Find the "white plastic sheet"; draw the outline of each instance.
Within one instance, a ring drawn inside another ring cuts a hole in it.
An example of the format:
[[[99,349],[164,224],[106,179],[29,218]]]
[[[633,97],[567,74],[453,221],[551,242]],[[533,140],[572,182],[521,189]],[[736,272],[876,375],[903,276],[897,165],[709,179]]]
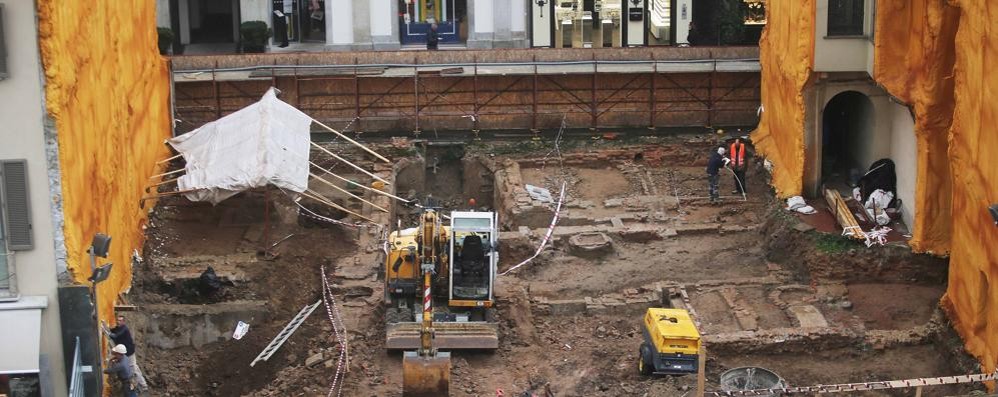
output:
[[[216,204],[242,191],[271,184],[284,189],[300,193],[307,189],[309,167],[310,131],[311,117],[277,98],[276,89],[270,88],[259,101],[240,110],[168,141],[186,160],[186,173],[178,179],[178,190],[195,190],[184,195],[192,201],[208,201]]]
[[[890,217],[886,214],[885,210],[894,198],[893,192],[878,189],[871,193],[865,204],[866,211],[869,217],[875,220],[878,225],[886,225],[890,223]]]
[[[526,183],[525,189],[531,197],[532,199],[544,202],[550,203],[554,203],[553,197],[551,193],[548,189],[531,185]]]

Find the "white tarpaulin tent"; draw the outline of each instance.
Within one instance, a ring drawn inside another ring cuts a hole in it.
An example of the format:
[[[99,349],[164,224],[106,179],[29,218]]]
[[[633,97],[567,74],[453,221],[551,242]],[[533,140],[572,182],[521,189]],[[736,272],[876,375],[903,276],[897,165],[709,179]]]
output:
[[[309,175],[310,126],[312,118],[294,107],[278,99],[276,89],[271,87],[259,101],[240,110],[183,135],[171,139],[167,142],[183,156],[186,162],[185,174],[177,179],[178,191],[190,191],[184,194],[191,201],[208,201],[216,204],[242,191],[271,184],[283,189],[299,193],[307,191]]]

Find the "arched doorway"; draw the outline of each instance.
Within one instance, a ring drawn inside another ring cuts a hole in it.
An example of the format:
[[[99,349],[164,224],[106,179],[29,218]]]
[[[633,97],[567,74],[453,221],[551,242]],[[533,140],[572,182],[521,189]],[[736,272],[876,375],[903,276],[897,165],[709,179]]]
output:
[[[822,116],[822,146],[821,177],[826,183],[832,181],[851,183],[863,174],[869,164],[862,164],[872,150],[871,146],[874,132],[874,113],[872,101],[865,95],[856,91],[845,91],[834,96],[825,106]]]

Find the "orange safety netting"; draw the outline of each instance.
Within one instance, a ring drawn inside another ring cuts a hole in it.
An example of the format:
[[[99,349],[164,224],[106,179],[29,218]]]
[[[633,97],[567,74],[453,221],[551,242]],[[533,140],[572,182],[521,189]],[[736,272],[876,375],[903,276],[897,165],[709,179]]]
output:
[[[993,371],[998,361],[998,228],[986,210],[989,205],[998,202],[998,159],[993,152],[998,145],[998,76],[994,72],[993,62],[998,58],[998,3],[978,0],[952,1],[959,9],[959,24],[955,36],[954,97],[955,101],[952,124],[949,133],[949,166],[952,190],[949,285],[943,301],[957,330],[964,339],[968,351],[978,357],[986,371]]]
[[[170,135],[170,82],[166,61],[158,54],[155,1],[100,0],[78,1],[38,0],[40,50],[44,67],[47,111],[54,120],[58,141],[68,268],[76,282],[85,283],[90,273],[90,262],[86,251],[95,232],[104,232],[113,237],[108,261],[115,264],[108,280],[101,283],[98,300],[102,319],[107,320],[113,315],[113,306],[118,294],[128,289],[131,282],[131,255],[134,249],[142,250],[148,203],[145,210],[138,206],[144,187],[156,171],[155,161],[169,156],[163,141]]]
[[[804,139],[803,135],[805,111],[803,91],[812,74],[814,55],[814,34],[815,0],[810,0],[771,2],[767,4],[767,24],[760,43],[760,60],[762,67],[761,97],[764,108],[758,128],[751,136],[757,150],[774,164],[772,183],[780,198],[801,194],[804,168]]]

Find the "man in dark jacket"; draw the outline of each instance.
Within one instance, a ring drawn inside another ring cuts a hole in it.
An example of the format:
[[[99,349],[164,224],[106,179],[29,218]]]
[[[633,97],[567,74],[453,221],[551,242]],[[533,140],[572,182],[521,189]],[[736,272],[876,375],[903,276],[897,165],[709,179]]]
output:
[[[128,358],[128,363],[132,366],[131,371],[134,375],[137,386],[142,390],[148,389],[147,383],[138,366],[135,355],[135,344],[130,330],[127,326],[124,316],[117,316],[115,327],[111,328],[108,335],[114,344],[124,346],[126,350],[125,354]]]
[[[430,25],[430,29],[427,34],[427,50],[437,50],[438,48],[439,36],[437,30],[439,26],[435,23]]]
[[[720,168],[725,167],[730,160],[723,156],[726,151],[722,146],[712,153],[708,161],[707,169],[710,203],[717,203],[719,199],[719,190],[718,186],[719,182],[719,173]]]

